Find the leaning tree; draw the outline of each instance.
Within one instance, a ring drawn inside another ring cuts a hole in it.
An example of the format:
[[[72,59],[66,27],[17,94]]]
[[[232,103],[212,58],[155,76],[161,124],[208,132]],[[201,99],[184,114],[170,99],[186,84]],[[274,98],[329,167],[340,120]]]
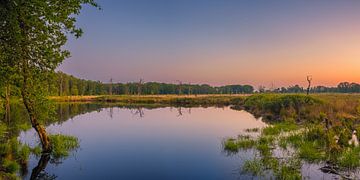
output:
[[[63,1],[55,0],[0,0],[0,63],[2,66],[0,77],[4,77],[10,75],[15,78],[11,81],[12,85],[16,86],[20,89],[22,101],[27,110],[32,127],[36,130],[41,142],[44,153],[51,151],[51,144],[45,129],[41,124],[42,121],[49,117],[49,113],[43,113],[43,111],[48,109],[48,103],[46,96],[47,86],[44,84],[50,76],[65,58],[69,57],[70,53],[62,47],[67,43],[67,36],[71,34],[77,38],[81,36],[82,30],[75,25],[76,17],[80,12],[83,5],[88,4],[97,7],[99,6],[92,0],[67,0]]]

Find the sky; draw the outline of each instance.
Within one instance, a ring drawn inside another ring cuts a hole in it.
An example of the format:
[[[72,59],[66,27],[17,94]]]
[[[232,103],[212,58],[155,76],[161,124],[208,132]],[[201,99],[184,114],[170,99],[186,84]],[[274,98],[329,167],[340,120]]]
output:
[[[315,1],[263,0],[97,0],[102,9],[85,6],[78,17],[77,25],[83,29],[84,35],[78,39],[70,37],[65,48],[71,51],[71,57],[65,60],[58,69],[80,78],[108,82],[112,78],[114,82],[124,82],[137,81],[141,78],[147,82],[152,81],[175,83],[179,80],[185,83],[206,83],[212,85],[239,84],[263,85],[267,87],[273,86],[277,87],[298,84],[305,86],[307,74],[312,76],[314,85],[336,86],[341,81],[360,82],[360,0],[319,0]]]

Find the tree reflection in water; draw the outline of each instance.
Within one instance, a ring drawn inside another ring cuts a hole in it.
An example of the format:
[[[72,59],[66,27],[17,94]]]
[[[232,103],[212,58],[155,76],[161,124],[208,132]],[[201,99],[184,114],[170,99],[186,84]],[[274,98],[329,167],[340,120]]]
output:
[[[47,154],[42,154],[41,157],[38,162],[37,166],[33,168],[31,175],[30,180],[44,179],[49,180],[56,179],[57,176],[53,174],[48,174],[45,170],[46,167],[51,158],[50,154],[46,153]]]
[[[0,153],[2,160],[0,160],[0,179],[19,175],[24,178],[28,176],[31,180],[40,179],[55,179],[58,177],[54,174],[50,174],[46,172],[46,167],[50,164],[58,164],[62,162],[56,155],[55,157],[51,154],[41,154],[38,150],[38,153],[35,152],[36,147],[30,147],[27,145],[22,143],[18,138],[21,132],[31,129],[25,109],[22,105],[16,104],[12,104],[11,111],[11,121],[9,122],[0,119],[0,125],[5,126],[4,136],[0,134],[0,141],[4,147],[15,147],[19,149],[12,149],[11,151],[1,152]],[[74,117],[83,114],[95,111],[99,111],[104,108],[109,108],[109,115],[112,119],[114,108],[128,108],[132,114],[140,117],[141,118],[145,116],[144,110],[151,109],[161,108],[165,106],[141,106],[132,104],[128,105],[93,103],[56,103],[56,113],[53,118],[40,122],[47,126],[55,123],[57,124],[61,124]],[[28,172],[29,164],[27,161],[31,153],[38,154],[40,158],[36,166],[32,168],[30,178]],[[5,159],[17,164],[18,164],[19,169],[9,173],[1,164]],[[173,107],[177,109],[175,116],[181,116],[185,113],[191,114],[191,107]],[[18,152],[26,146],[30,152],[20,160],[17,159],[18,154],[14,154],[14,152]],[[15,139],[17,146],[12,146],[10,139]],[[170,106],[170,111],[173,109]],[[67,157],[66,156],[61,158],[63,159]]]

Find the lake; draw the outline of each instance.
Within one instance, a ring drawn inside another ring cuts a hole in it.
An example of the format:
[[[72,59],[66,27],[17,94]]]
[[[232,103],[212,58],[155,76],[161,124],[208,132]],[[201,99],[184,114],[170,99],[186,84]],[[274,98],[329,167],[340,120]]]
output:
[[[47,127],[47,131],[52,134],[64,134],[78,137],[80,141],[80,148],[68,157],[60,162],[49,162],[42,176],[59,179],[240,179],[247,179],[252,177],[241,173],[242,162],[248,158],[252,158],[254,152],[250,150],[231,155],[223,151],[222,143],[225,138],[234,137],[243,133],[245,129],[266,126],[264,122],[245,111],[239,111],[233,110],[228,107],[188,108],[163,107],[159,108],[143,108],[107,107],[99,105],[64,105],[58,114],[59,122],[53,123]],[[20,133],[20,141],[34,146],[38,138],[34,130],[30,130]],[[39,157],[31,155],[29,163],[30,170],[38,164]],[[29,179],[31,173],[27,173],[23,178]]]

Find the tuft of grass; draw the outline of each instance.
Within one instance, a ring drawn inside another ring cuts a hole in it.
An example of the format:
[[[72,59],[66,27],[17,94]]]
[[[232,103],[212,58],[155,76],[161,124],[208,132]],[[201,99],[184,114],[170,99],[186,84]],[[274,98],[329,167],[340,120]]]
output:
[[[360,147],[355,147],[357,148],[348,148],[340,154],[339,159],[338,157],[338,162],[339,166],[350,169],[354,169],[358,167],[360,167]]]
[[[237,139],[231,138],[228,139],[223,142],[223,146],[226,151],[234,153],[238,152],[240,149],[244,150],[253,148],[256,144],[257,143],[256,140],[250,138],[250,136],[246,136],[240,135]]]
[[[242,167],[242,172],[244,173],[251,174],[253,176],[262,176],[264,171],[263,167],[264,167],[260,159],[253,158],[255,159],[251,160],[248,160],[244,161],[244,163]]]
[[[305,160],[309,162],[318,162],[325,159],[325,155],[324,151],[321,150],[321,146],[320,148],[319,145],[317,141],[312,141],[314,142],[308,141],[304,141],[300,146],[298,150],[299,152],[299,156],[300,158]]]
[[[70,151],[77,150],[75,149],[79,148],[79,141],[77,137],[58,134],[56,135],[51,135],[49,136],[53,147],[53,150],[51,154],[55,159],[64,158],[69,156]]]
[[[270,136],[278,135],[283,132],[287,132],[292,131],[299,129],[299,126],[297,124],[289,122],[283,122],[281,123],[277,123],[271,126],[266,127],[262,129],[262,134],[265,135],[272,135]]]
[[[231,138],[226,140],[223,143],[224,150],[228,152],[235,153],[239,151],[239,149],[237,145],[236,139]]]
[[[303,143],[303,135],[301,134],[293,134],[289,136],[286,139],[286,141],[294,147],[298,147],[297,148]]]
[[[291,159],[284,163],[281,163],[279,167],[274,172],[276,179],[287,180],[289,179],[294,180],[300,180],[302,179],[301,170],[300,172],[301,164],[301,163],[299,159],[293,158],[295,159]]]

